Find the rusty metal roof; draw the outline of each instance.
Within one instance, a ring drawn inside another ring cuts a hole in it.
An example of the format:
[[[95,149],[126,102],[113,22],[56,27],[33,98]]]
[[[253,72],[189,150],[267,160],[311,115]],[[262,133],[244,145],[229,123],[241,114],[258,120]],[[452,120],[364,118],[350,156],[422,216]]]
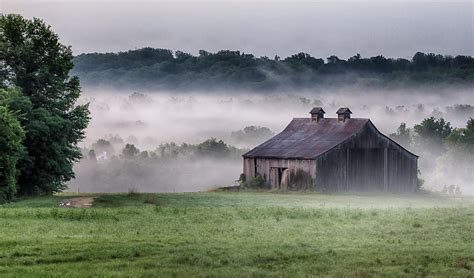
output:
[[[310,118],[295,118],[290,123],[282,132],[243,155],[245,157],[289,158],[296,158],[313,159],[341,143],[362,129],[369,121],[369,119],[357,118],[348,119],[343,123],[339,123],[337,118],[323,118],[316,123],[312,123]]]

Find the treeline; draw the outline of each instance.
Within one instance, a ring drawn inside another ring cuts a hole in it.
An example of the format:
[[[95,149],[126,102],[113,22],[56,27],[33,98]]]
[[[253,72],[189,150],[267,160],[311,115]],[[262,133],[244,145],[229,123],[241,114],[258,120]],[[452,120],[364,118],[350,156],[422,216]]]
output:
[[[240,149],[227,144],[222,140],[218,140],[215,138],[211,138],[197,144],[190,144],[186,143],[178,144],[174,142],[170,142],[161,144],[154,150],[149,151],[145,150],[141,151],[133,144],[128,143],[118,152],[115,150],[121,148],[121,144],[117,144],[105,139],[98,139],[89,149],[85,148],[82,151],[85,157],[92,161],[105,161],[111,159],[179,159],[183,158],[188,159],[211,158],[215,159],[224,158],[234,158],[241,159],[241,155],[248,150],[244,149]]]
[[[474,58],[470,56],[447,56],[430,53],[416,53],[412,59],[396,58],[387,58],[383,56],[364,58],[358,54],[346,60],[335,56],[330,56],[326,60],[314,57],[306,53],[299,53],[283,59],[277,56],[272,59],[265,57],[258,57],[238,51],[223,50],[213,54],[202,49],[197,56],[179,51],[174,52],[167,49],[144,48],[142,49],[116,53],[98,53],[82,54],[74,58],[74,73],[78,75],[85,86],[100,86],[119,88],[176,89],[186,90],[205,89],[263,90],[312,88],[319,86],[343,86],[352,85],[382,87],[398,87],[414,85],[452,84],[463,85],[474,83]]]
[[[183,143],[179,144],[172,142],[164,143],[153,149],[147,150],[141,150],[133,144],[128,143],[124,144],[118,140],[101,139],[97,141],[88,148],[82,150],[85,158],[75,165],[76,177],[70,184],[70,189],[75,191],[96,192],[125,192],[131,190],[159,192],[188,191],[198,191],[215,186],[227,186],[232,183],[232,179],[237,178],[241,170],[242,165],[241,155],[248,150],[237,148],[227,144],[223,141],[212,138],[196,144]]]

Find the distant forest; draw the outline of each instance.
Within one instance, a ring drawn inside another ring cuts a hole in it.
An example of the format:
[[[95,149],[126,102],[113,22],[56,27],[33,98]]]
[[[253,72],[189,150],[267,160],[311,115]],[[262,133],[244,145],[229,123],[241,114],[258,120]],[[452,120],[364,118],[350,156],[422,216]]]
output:
[[[179,51],[174,52],[166,49],[143,48],[120,53],[98,53],[82,54],[74,58],[73,74],[78,75],[83,86],[89,87],[132,88],[177,90],[212,89],[256,90],[297,89],[314,88],[319,86],[329,87],[352,86],[383,88],[397,88],[409,86],[432,86],[449,85],[465,86],[474,84],[474,58],[470,56],[447,56],[434,54],[416,53],[411,60],[400,58],[387,58],[383,56],[364,58],[358,54],[345,60],[332,55],[326,59],[316,58],[306,53],[299,53],[283,59],[277,56],[272,59],[234,51],[225,50],[214,53],[201,50],[197,56]]]

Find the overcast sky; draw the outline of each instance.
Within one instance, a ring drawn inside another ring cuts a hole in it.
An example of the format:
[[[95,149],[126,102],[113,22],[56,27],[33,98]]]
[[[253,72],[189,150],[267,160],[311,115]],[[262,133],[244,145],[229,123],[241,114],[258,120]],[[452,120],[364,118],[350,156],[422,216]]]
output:
[[[273,56],[277,54],[283,57],[302,51],[318,57],[327,57],[334,54],[344,58],[359,53],[363,56],[383,55],[391,57],[411,57],[417,51],[455,55],[459,54],[474,55],[473,26],[473,1],[387,1],[340,0],[328,1],[285,1],[273,2],[268,0],[254,1],[151,1],[88,1],[0,0],[0,11],[4,13],[17,13],[29,18],[36,17],[44,19],[60,36],[63,43],[72,46],[75,54],[86,52],[113,52],[149,46],[184,51],[197,54],[199,49],[214,51],[225,49],[239,50],[259,56]]]

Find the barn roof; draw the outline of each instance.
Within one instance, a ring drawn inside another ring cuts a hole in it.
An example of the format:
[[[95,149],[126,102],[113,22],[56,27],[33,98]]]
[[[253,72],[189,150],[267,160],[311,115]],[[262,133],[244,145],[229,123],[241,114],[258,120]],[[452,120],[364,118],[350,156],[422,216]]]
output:
[[[290,123],[283,131],[272,138],[243,155],[245,157],[289,158],[296,158],[313,159],[343,142],[363,128],[369,121],[369,119],[357,118],[348,119],[343,123],[339,123],[337,118],[323,118],[316,124],[312,123],[310,118],[294,118]]]

